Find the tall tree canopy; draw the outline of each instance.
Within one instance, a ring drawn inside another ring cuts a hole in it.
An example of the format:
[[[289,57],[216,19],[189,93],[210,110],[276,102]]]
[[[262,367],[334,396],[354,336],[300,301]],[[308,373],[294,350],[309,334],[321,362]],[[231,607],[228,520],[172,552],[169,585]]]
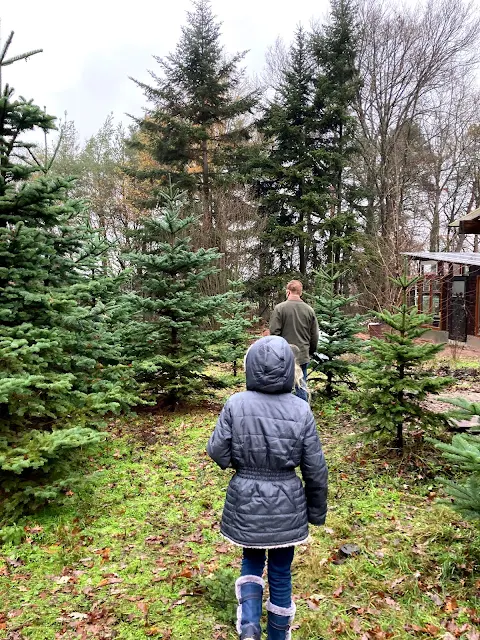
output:
[[[138,177],[158,180],[163,187],[169,175],[173,184],[201,197],[205,232],[210,233],[218,220],[213,192],[214,186],[233,176],[244,153],[241,143],[250,136],[250,115],[257,101],[256,92],[243,90],[243,71],[238,67],[246,53],[239,53],[229,58],[220,42],[221,26],[212,11],[209,0],[194,0],[193,11],[187,12],[187,23],[182,28],[182,34],[174,52],[163,58],[155,57],[161,69],[160,75],[150,72],[155,84],[151,85],[136,81],[152,105],[147,111],[145,118],[137,121],[139,129],[132,142],[137,149],[149,150],[157,165],[148,171],[138,172]],[[155,200],[156,195],[154,189],[152,195]]]

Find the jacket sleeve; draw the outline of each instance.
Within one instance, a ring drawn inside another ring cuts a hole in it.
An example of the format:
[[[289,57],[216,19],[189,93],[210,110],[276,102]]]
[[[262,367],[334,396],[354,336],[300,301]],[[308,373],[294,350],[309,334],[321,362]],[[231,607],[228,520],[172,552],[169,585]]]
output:
[[[307,502],[308,522],[314,525],[321,525],[325,523],[327,508],[327,500],[328,472],[320,441],[318,436],[314,419],[312,412],[310,411],[307,417],[305,434],[303,444],[303,448],[300,466],[302,475],[305,485],[305,490]]]
[[[207,445],[207,453],[222,469],[226,469],[231,464],[231,452],[232,424],[231,415],[228,401],[223,408],[218,419],[213,433],[211,436]]]
[[[270,334],[276,336],[281,336],[282,328],[282,322],[281,313],[277,305],[274,309],[271,316],[269,326]]]
[[[309,352],[310,356],[314,355],[318,348],[319,336],[319,328],[317,318],[313,312],[311,323],[310,332],[310,347]]]

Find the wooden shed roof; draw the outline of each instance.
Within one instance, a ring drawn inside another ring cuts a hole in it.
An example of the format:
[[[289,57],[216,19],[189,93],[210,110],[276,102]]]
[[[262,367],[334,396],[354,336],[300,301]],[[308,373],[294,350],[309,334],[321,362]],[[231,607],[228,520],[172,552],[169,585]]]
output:
[[[480,208],[477,208],[464,216],[457,218],[448,225],[451,227],[460,227],[460,223],[463,222],[467,221],[478,220],[480,217]]]

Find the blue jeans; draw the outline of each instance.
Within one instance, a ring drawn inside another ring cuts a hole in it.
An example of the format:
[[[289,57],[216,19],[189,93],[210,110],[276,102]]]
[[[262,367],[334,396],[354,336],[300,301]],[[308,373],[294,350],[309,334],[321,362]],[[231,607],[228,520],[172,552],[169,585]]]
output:
[[[284,548],[274,549],[268,549],[268,578],[270,594],[270,601],[275,605],[279,607],[287,608],[291,607],[292,586],[291,575],[291,566],[294,555],[294,546]],[[243,548],[243,554],[241,575],[255,575],[261,577],[264,569],[266,558],[266,549],[253,549]]]
[[[300,398],[308,402],[308,395],[305,389],[297,386],[295,388],[295,395]],[[307,382],[307,371],[308,363],[300,365],[303,373],[305,382]]]

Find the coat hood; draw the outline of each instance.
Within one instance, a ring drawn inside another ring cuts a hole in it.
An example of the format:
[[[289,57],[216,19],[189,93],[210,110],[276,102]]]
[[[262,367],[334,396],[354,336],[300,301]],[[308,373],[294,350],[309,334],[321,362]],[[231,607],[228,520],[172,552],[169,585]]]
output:
[[[267,336],[254,343],[247,352],[245,360],[246,384],[248,390],[272,394],[292,392],[294,382],[295,360],[292,350],[285,339],[277,336]]]

